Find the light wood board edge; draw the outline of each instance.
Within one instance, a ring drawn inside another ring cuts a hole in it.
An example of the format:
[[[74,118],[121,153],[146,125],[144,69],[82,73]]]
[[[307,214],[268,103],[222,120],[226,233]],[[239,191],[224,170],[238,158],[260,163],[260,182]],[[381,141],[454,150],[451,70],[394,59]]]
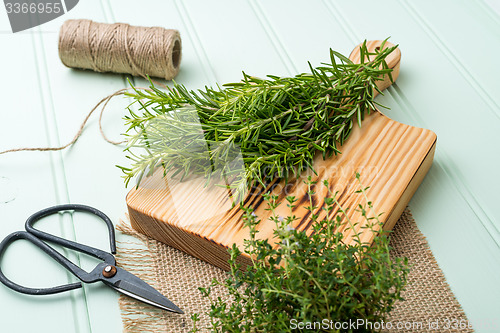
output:
[[[221,244],[213,240],[193,232],[185,230],[156,219],[148,215],[137,211],[127,204],[131,220],[132,227],[138,231],[171,246],[187,253],[202,260],[207,261],[216,266],[226,270],[230,268],[228,264],[229,255],[227,245]],[[386,230],[391,230],[399,218],[428,171],[432,163],[436,144],[436,139],[434,143],[407,186],[397,203],[387,217],[382,217],[381,220],[385,220],[383,228]],[[399,76],[401,55],[399,47],[387,58],[388,66],[393,69],[392,76],[392,81],[387,74],[382,81],[376,82],[381,91],[390,86]],[[359,62],[359,50],[360,44],[354,48],[349,58],[355,62]],[[251,263],[250,258],[245,254],[241,254],[237,261],[244,266]],[[367,46],[370,51],[381,45],[382,41],[379,40],[375,41],[368,41]],[[203,248],[205,253],[199,254],[196,248]],[[388,42],[385,47],[390,47],[394,45]],[[375,234],[373,234],[369,241],[371,243]],[[147,229],[143,228],[143,224],[149,226]]]
[[[228,249],[228,245],[218,243],[211,239],[190,231],[169,224],[138,211],[129,205],[128,206],[131,224],[134,229],[148,236],[189,254],[201,260],[209,262],[214,265],[225,270],[230,270],[228,262],[229,256]],[[380,217],[384,222],[383,230],[391,230],[394,226],[425,176],[432,164],[434,156],[437,138],[435,137],[432,145],[393,209],[388,215]],[[246,254],[242,254],[237,258],[237,262],[242,265],[242,268],[251,263],[250,257]],[[375,234],[372,234],[372,238],[368,241],[371,243]],[[202,254],[198,249],[203,249]]]
[[[392,230],[398,220],[401,216],[404,210],[409,203],[419,186],[422,182],[429,170],[432,164],[434,157],[436,147],[437,137],[434,142],[434,143],[415,174],[402,195],[400,199],[395,206],[392,212],[391,211],[387,220],[384,224],[384,230]]]
[[[165,223],[154,218],[146,214],[139,212],[128,205],[128,208],[131,225],[135,230],[147,236],[166,244],[170,246],[227,271],[231,270],[228,263],[229,258],[228,247],[218,243],[208,238]],[[242,255],[236,260],[243,266],[249,265],[251,262],[250,256]],[[203,255],[200,255],[199,248],[205,249]],[[148,226],[148,229],[143,228],[144,224]]]

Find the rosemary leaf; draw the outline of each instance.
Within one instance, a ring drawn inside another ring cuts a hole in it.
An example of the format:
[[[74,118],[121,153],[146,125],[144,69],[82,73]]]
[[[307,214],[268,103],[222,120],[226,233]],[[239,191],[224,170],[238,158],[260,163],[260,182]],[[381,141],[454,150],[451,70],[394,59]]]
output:
[[[130,111],[126,119],[129,157],[132,161],[131,167],[122,168],[127,184],[132,177],[148,175],[159,167],[175,169],[183,176],[194,174],[210,176],[215,164],[220,165],[222,160],[240,150],[243,163],[238,171],[242,177],[234,187],[261,185],[265,186],[277,176],[287,178],[313,167],[314,154],[319,151],[324,158],[339,153],[338,146],[343,144],[348,137],[355,123],[361,127],[364,116],[374,107],[374,91],[379,91],[375,83],[391,71],[384,60],[397,46],[370,53],[364,42],[361,47],[361,63],[356,64],[336,51],[330,50],[330,62],[314,68],[309,64],[311,73],[303,73],[290,78],[270,75],[263,79],[243,73],[242,81],[196,91],[189,91],[185,86],[175,83],[164,91],[157,88],[152,82],[149,89],[136,89],[127,95],[139,106],[138,111]],[[143,153],[136,155],[131,153],[133,148],[145,148]],[[234,169],[226,169],[230,173],[235,173]]]

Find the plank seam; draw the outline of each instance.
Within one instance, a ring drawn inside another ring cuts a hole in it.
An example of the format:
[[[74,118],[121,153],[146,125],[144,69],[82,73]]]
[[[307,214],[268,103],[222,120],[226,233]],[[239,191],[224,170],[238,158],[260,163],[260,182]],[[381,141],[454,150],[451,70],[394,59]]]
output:
[[[105,20],[108,22],[106,23],[115,23],[116,21],[111,5],[109,1],[110,0],[105,0],[107,1],[101,1],[100,3],[102,12],[103,12]]]
[[[41,100],[41,108],[43,115],[45,130],[45,134],[49,145],[60,145],[59,131],[57,124],[57,119],[54,108],[53,96],[49,78],[48,69],[44,46],[40,27],[37,27],[31,34],[35,59],[35,65],[39,87],[39,92]],[[61,150],[56,152],[49,152],[51,164],[52,180],[57,203],[70,202],[69,197],[68,186],[63,158]],[[73,217],[71,214],[69,218],[72,224],[64,223],[65,216],[59,216],[60,229],[63,237],[76,241]],[[75,321],[75,331],[80,333],[79,320],[78,300],[74,297],[74,293],[71,293],[71,301],[72,311]],[[69,252],[64,248],[63,254],[69,259],[80,265],[80,258],[78,253]],[[82,288],[83,298],[85,306],[87,322],[90,331],[90,319],[88,309],[87,295],[84,288]],[[71,281],[72,274],[67,272],[68,281]],[[72,232],[68,236],[68,230]]]
[[[210,61],[208,55],[196,29],[186,7],[181,0],[174,0],[174,4],[176,7],[182,22],[186,29],[186,32],[194,45],[194,50],[200,62],[201,62],[204,73],[207,80],[212,83],[219,82],[215,73],[213,66]]]
[[[333,1],[323,0],[323,3],[327,9],[333,17],[339,23],[341,27],[352,42],[354,46],[365,40],[357,34],[355,30],[349,23],[340,9],[335,5]]]
[[[485,103],[493,115],[500,119],[500,106],[491,96],[481,83],[478,82],[454,52],[452,52],[450,47],[447,46],[443,39],[432,27],[430,23],[419,13],[417,9],[406,0],[404,0],[399,2],[410,15],[422,28],[432,41],[446,58],[456,69],[470,86],[472,87]]]
[[[500,26],[500,14],[495,10],[488,4],[483,0],[476,0],[475,3],[477,3],[479,7],[484,13],[490,17],[493,21]]]
[[[264,10],[257,0],[247,0],[254,13],[259,22],[263,28],[268,38],[271,42],[275,50],[283,64],[288,71],[290,75],[294,75],[299,72],[297,67],[295,63],[292,59],[289,53],[276,30],[272,25],[269,19]]]
[[[454,166],[455,164],[449,155],[444,151],[439,150],[439,154],[435,155],[440,157],[435,159],[434,164],[438,165],[448,177],[474,214],[499,248],[500,248],[500,232],[490,216],[479,202],[479,201],[468,188],[464,182],[465,177],[458,171],[451,171],[457,167],[450,168],[446,166]],[[422,127],[428,128],[424,121],[419,115],[411,103],[395,82],[391,87],[395,90],[392,94],[390,90],[388,92],[405,113],[411,118],[413,123],[417,124]]]
[[[438,159],[435,163],[437,163],[456,187],[462,197],[481,223],[497,246],[500,247],[500,233],[490,217],[483,207],[465,185],[462,179],[466,179],[462,175],[458,175],[441,164]],[[423,127],[428,128],[423,120],[417,116],[418,114],[410,102],[395,82],[387,91],[396,101],[406,112],[415,122]],[[331,2],[324,2],[331,13],[339,22],[351,39],[357,35],[352,27],[343,17],[340,10]],[[454,165],[450,157],[444,152],[439,152],[445,162],[450,165]],[[493,111],[492,105],[485,101],[492,111]],[[429,35],[429,31],[425,32],[433,39],[433,37]],[[498,117],[500,117],[496,112],[493,112]],[[457,64],[461,64],[457,58]],[[457,68],[462,75],[465,73],[460,72],[458,66]],[[494,106],[495,102],[490,98]],[[436,44],[436,39],[432,41]],[[397,101],[396,95],[400,99]],[[422,25],[426,24],[422,21]],[[463,68],[468,72],[462,64]],[[488,92],[484,91],[485,95]],[[466,81],[470,84],[472,82]],[[336,12],[340,14],[338,16]],[[440,48],[442,52],[444,51]]]

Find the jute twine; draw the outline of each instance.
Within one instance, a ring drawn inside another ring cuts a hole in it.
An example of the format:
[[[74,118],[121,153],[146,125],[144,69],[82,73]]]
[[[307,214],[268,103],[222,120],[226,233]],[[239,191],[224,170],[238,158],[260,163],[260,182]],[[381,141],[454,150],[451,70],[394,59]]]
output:
[[[59,56],[64,65],[74,68],[89,69],[98,72],[110,72],[131,74],[137,76],[151,76],[163,78],[170,80],[178,73],[181,59],[181,40],[179,31],[160,27],[139,27],[121,23],[107,24],[94,22],[90,20],[80,19],[78,20],[67,20],[60,29],[59,42]]]
[[[117,260],[120,265],[149,283],[185,311],[184,315],[174,314],[160,310],[125,296],[120,296],[119,305],[121,310],[124,332],[153,332],[157,333],[168,332],[188,332],[192,327],[191,314],[196,313],[202,314],[198,327],[208,327],[211,319],[206,315],[210,310],[210,301],[202,296],[197,288],[209,286],[213,278],[222,281],[226,278],[226,272],[209,264],[143,235],[137,232],[125,223],[120,223],[117,228],[122,232],[135,237],[132,242],[125,244],[118,244]],[[391,236],[391,257],[407,257],[411,268],[406,289],[403,293],[404,301],[399,301],[391,312],[389,320],[394,326],[389,332],[473,332],[473,329],[461,329],[455,328],[443,329],[447,320],[451,322],[466,322],[467,318],[453,294],[424,237],[419,230],[409,210],[407,208],[397,223]],[[230,302],[229,295],[222,289],[215,289],[212,294]],[[440,330],[429,325],[439,320]],[[397,323],[406,324],[407,328],[395,329]],[[413,326],[408,329],[408,323]],[[423,323],[420,328],[417,323]]]
[[[75,68],[90,69],[99,72],[111,72],[129,74],[143,77],[147,79],[151,76],[164,78],[169,80],[176,76],[179,71],[181,59],[181,39],[178,31],[159,27],[139,27],[121,23],[110,24],[98,23],[88,20],[81,19],[79,20],[67,20],[60,29],[59,42],[59,56],[64,65]],[[124,95],[128,90],[150,90],[147,88],[136,87],[120,89],[105,97],[96,104],[85,117],[73,139],[68,143],[54,147],[28,147],[16,148],[0,151],[0,154],[24,151],[57,151],[62,150],[74,144],[82,134],[85,126],[93,112],[102,105],[99,120],[99,129],[104,139],[110,143],[117,145],[127,141],[114,141],[107,138],[102,128],[101,122],[103,113],[109,101],[116,96]],[[165,87],[162,83],[152,80],[155,85]]]
[[[147,88],[123,88],[107,96],[99,101],[91,110],[86,116],[80,126],[77,132],[71,141],[63,145],[55,147],[28,147],[16,148],[0,151],[0,155],[8,153],[24,151],[57,151],[62,150],[74,144],[82,134],[85,126],[89,119],[96,109],[98,109],[102,104],[102,107],[99,118],[99,129],[102,136],[106,141],[112,144],[116,145],[121,144],[127,141],[115,141],[108,138],[105,134],[102,128],[102,116],[105,109],[110,100],[115,96],[124,95],[127,91],[131,89],[135,89],[148,90]]]

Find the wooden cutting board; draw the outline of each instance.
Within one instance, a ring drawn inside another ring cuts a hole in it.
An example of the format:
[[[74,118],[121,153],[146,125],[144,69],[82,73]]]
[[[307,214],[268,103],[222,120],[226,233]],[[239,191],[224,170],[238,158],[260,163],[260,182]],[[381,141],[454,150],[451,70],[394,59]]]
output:
[[[344,208],[349,208],[347,215],[353,221],[363,222],[357,209],[358,204],[366,205],[363,195],[355,192],[360,188],[354,172],[360,172],[362,185],[371,187],[367,190],[367,196],[373,203],[375,212],[384,214],[380,217],[386,230],[391,230],[432,164],[437,136],[431,131],[399,123],[376,111],[364,117],[361,128],[355,126],[350,136],[340,149],[341,153],[325,160],[318,153],[313,164],[317,175],[309,171],[302,174],[299,180],[291,180],[287,185],[283,181],[272,184],[272,192],[279,196],[278,202],[283,202],[277,209],[278,215],[289,216],[289,209],[286,205],[285,196],[292,195],[299,199],[292,213],[299,218],[293,223],[296,229],[307,231],[311,227],[309,213],[305,208],[309,203],[307,188],[303,181],[309,175],[318,183],[313,201],[320,215],[328,190],[323,184],[323,180],[328,180],[332,193],[338,192],[338,201]],[[225,189],[214,186],[205,186],[205,179],[193,178],[179,182],[176,178],[163,177],[163,170],[158,170],[153,176],[143,179],[139,187],[131,190],[126,198],[132,227],[140,232],[221,268],[228,270],[228,249],[234,242],[243,250],[243,240],[248,237],[248,229],[243,227],[242,211],[238,206],[232,207],[232,201]],[[262,196],[258,193],[247,194],[244,202],[245,206],[251,206],[261,221],[258,227],[260,238],[272,238],[274,222],[268,221],[270,213]],[[401,54],[398,48],[387,59],[388,66],[393,69],[393,80],[398,77]],[[362,241],[371,242],[375,234],[364,231],[361,236]],[[347,242],[352,241],[353,230],[347,227],[343,230]],[[359,46],[349,55],[352,61],[359,62]],[[368,48],[372,50],[380,46],[382,41],[369,41]],[[392,84],[388,77],[378,85],[382,90]],[[239,259],[242,264],[249,264],[249,258],[243,255]],[[360,223],[356,228],[360,231],[364,224]]]

